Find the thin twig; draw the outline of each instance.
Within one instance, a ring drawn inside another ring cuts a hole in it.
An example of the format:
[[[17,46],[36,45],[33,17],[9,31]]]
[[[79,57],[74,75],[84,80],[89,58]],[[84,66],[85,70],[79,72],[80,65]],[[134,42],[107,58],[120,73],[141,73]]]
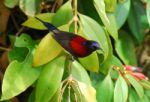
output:
[[[16,36],[19,36],[21,33],[21,31],[22,33],[25,27],[24,26],[20,28],[16,34]]]
[[[8,51],[12,50],[11,49],[3,47],[0,46],[0,50]]]
[[[19,27],[17,23],[16,22],[15,18],[12,14],[11,17],[11,18],[14,25],[17,30],[18,31],[19,31]]]
[[[77,0],[74,0],[74,20],[75,32],[77,35],[77,28],[78,18],[77,14],[78,16],[77,5]]]

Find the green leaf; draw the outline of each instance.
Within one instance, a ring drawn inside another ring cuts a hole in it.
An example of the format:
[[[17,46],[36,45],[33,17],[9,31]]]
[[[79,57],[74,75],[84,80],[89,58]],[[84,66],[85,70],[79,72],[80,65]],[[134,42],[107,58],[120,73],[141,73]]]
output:
[[[99,70],[99,62],[98,57],[96,52],[95,52],[90,55],[84,58],[80,58],[79,60],[80,62],[85,68],[86,69],[91,72],[98,72]]]
[[[125,64],[133,65],[137,65],[137,61],[135,53],[135,49],[134,44],[131,38],[131,36],[129,36],[126,32],[122,31],[121,31],[119,35],[119,40],[116,42],[115,47],[117,53],[121,59]]]
[[[10,52],[9,50],[8,57],[10,62],[16,60],[19,62],[22,62],[25,58],[27,55],[29,51],[27,48],[23,47],[14,47]]]
[[[36,43],[36,42],[32,40],[32,38],[28,35],[23,33],[22,35],[21,33],[21,36],[16,38],[15,45],[17,47],[26,47],[30,50],[32,50],[34,47]]]
[[[116,7],[117,1],[118,0],[104,0],[106,7],[105,8],[107,12],[114,12]]]
[[[129,102],[149,102],[148,96],[144,95],[143,98],[139,98],[139,97],[135,91],[131,88],[130,87],[129,94]]]
[[[140,98],[139,97],[136,92],[135,92],[133,88],[129,88],[129,102],[138,102]]]
[[[62,50],[62,48],[54,39],[51,35],[53,33],[48,33],[41,41],[38,46],[35,52],[33,60],[33,66],[39,66],[44,64],[47,63],[52,60],[60,54]],[[68,25],[65,25],[58,28],[68,31],[69,28]]]
[[[16,38],[15,46],[20,47],[27,47],[29,50],[29,52],[26,57],[24,61],[23,62],[19,62],[15,60],[11,62],[7,68],[7,69],[4,76],[2,87],[2,95],[1,100],[7,100],[17,95],[26,90],[29,86],[33,84],[40,74],[40,68],[38,69],[34,69],[32,66],[32,59],[33,57],[32,52],[34,47],[34,43],[30,37],[28,35],[22,34],[20,37]],[[29,44],[30,42],[30,46]]]
[[[108,73],[109,70],[115,66],[119,67],[122,71],[124,69],[123,65],[119,59],[113,55],[113,56],[108,59],[103,63],[100,65],[100,72],[104,73],[104,74]]]
[[[134,88],[136,91],[139,97],[142,98],[144,96],[144,92],[143,88],[139,82],[132,76],[130,74],[126,74],[125,76]]]
[[[115,85],[114,94],[114,102],[126,102],[128,97],[128,87],[126,82],[122,76],[120,75],[117,80]]]
[[[140,84],[146,89],[150,90],[150,82],[147,80],[140,80]]]
[[[73,9],[72,11],[71,1],[69,0],[68,0],[65,4],[61,6],[59,10],[57,11],[52,20],[52,24],[54,24],[56,26],[61,26],[68,23],[73,17],[73,11],[72,13]]]
[[[145,10],[143,7],[142,3],[139,1],[136,0],[132,3],[130,11],[128,18],[128,21],[129,27],[133,35],[138,43],[139,44],[143,42],[144,38],[145,29],[149,28],[148,27],[146,15]]]
[[[113,13],[106,13],[105,11],[105,7],[104,0],[94,0],[94,5],[103,23],[107,29],[110,35],[117,41],[118,37],[118,34],[116,21],[115,17]]]
[[[62,50],[61,46],[55,41],[51,35],[51,33],[48,34],[42,39],[35,52],[33,59],[33,66],[36,66],[34,67],[42,65],[46,63],[47,63],[52,60],[57,56],[59,55]]]
[[[87,72],[83,67],[84,66],[82,66],[76,61],[72,62],[72,63],[71,67],[72,65],[71,69],[71,73],[74,78],[81,82],[85,83],[89,85],[91,84],[91,81]]]
[[[150,0],[147,0],[147,7],[146,11],[149,24],[150,26]]]
[[[94,6],[93,1],[94,0],[78,0],[78,12],[80,12],[80,13],[88,16],[92,18],[98,22],[102,23],[101,22],[101,21],[97,12]],[[85,5],[86,5],[86,6],[85,7]]]
[[[81,92],[85,98],[86,102],[97,102],[96,97],[96,91],[91,85],[83,83],[78,81],[78,84]]]
[[[48,102],[54,95],[59,87],[61,83],[62,77],[63,76],[64,68],[65,59],[64,57],[60,57],[52,61],[45,65],[43,70],[40,76],[36,86],[36,102]]]
[[[102,28],[97,22],[90,18],[84,15],[82,15],[80,14],[81,26],[83,30],[84,34],[88,39],[97,41],[100,45],[104,52],[104,55],[105,59],[110,56],[111,56],[112,50],[110,50],[110,49],[109,45],[110,46],[106,36],[107,36],[105,33],[105,32]]]
[[[19,0],[4,0],[4,3],[6,7],[13,8],[17,5],[18,5]]]
[[[97,92],[97,96],[96,94],[97,100],[99,102],[112,102],[113,98],[113,93],[114,87],[113,86],[113,82],[109,74],[108,74],[104,80],[97,85],[97,90],[96,88]]]
[[[39,8],[41,8],[40,5],[42,1],[43,0],[19,0],[19,6],[22,11],[27,15],[29,16],[33,16],[38,13],[39,13],[41,9]]]
[[[122,27],[126,20],[128,16],[130,8],[130,4],[131,0],[125,0],[122,2],[118,2],[115,13],[116,22],[117,24],[117,28],[120,29]]]
[[[45,30],[47,29],[43,24],[33,17],[29,17],[23,24],[22,22],[22,25],[27,27],[36,29]],[[35,16],[42,20],[46,22],[47,22],[51,23],[52,21],[52,19],[54,15],[54,13],[42,13]]]

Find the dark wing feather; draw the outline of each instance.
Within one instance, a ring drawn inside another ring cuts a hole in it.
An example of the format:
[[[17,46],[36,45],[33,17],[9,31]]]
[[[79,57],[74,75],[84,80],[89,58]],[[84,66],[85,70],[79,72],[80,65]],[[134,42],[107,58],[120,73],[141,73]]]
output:
[[[70,42],[76,35],[68,32],[60,31],[58,32],[53,34],[54,39],[66,50],[69,52],[74,55],[73,51],[70,47]]]

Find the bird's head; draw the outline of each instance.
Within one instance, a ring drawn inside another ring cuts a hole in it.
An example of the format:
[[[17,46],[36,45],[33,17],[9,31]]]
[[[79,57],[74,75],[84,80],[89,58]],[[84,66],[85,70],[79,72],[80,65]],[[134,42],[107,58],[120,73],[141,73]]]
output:
[[[98,42],[90,40],[89,40],[87,41],[86,41],[83,43],[87,48],[90,52],[97,51],[95,50],[101,49],[102,50]]]

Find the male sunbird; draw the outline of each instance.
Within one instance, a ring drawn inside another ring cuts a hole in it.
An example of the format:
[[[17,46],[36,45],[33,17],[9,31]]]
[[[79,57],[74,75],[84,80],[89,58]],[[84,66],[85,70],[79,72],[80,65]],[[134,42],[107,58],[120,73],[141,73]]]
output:
[[[88,40],[76,34],[72,33],[59,30],[59,29],[51,24],[41,20],[42,19],[40,19],[36,17],[34,17],[38,20],[42,23],[43,23],[44,26],[48,28],[48,30],[53,32],[53,34],[52,35],[55,40],[67,51],[73,56],[76,57],[85,57],[91,54],[92,52],[98,50],[96,49],[101,49],[99,44],[98,43],[98,42],[92,40]]]

